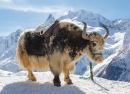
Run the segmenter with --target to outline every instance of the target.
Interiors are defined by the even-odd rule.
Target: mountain
[[[87,11],[83,9],[80,10],[76,12],[73,12],[69,11],[68,14],[65,15],[58,18],[59,19],[61,20],[66,19],[71,19],[73,22],[75,20],[80,22],[84,21],[85,22],[89,25],[94,26],[100,26],[98,25],[102,24],[106,26],[111,27],[113,26],[113,22],[112,22],[109,20],[98,14],[94,14],[91,12]]]
[[[19,29],[15,32],[14,32],[7,36],[1,37],[0,38],[0,49],[1,47],[0,52],[0,69],[9,71],[13,71],[14,72],[19,70],[18,63],[15,62],[15,58],[17,43],[18,45],[18,38],[21,36],[19,35],[23,32]]]
[[[2,54],[6,54],[7,57],[11,55],[9,54],[8,56],[6,52],[7,50],[14,50],[12,47],[16,44],[18,43],[18,39],[20,35],[22,32],[19,28],[16,32],[14,32],[7,36],[1,37],[0,38],[0,46],[1,50],[0,51],[0,59],[1,61],[3,57],[4,58],[5,55]],[[12,51],[11,54],[13,53],[14,54]],[[12,48],[13,49],[11,49],[11,48]]]
[[[2,37],[1,35],[0,40],[0,48],[1,48],[0,52],[0,56],[11,46],[15,43],[19,42],[18,41],[18,37],[19,39],[20,34],[22,31],[18,29],[17,31],[12,33],[8,36],[7,36]]]
[[[129,25],[130,27],[130,19],[123,18],[114,20],[115,21],[111,21],[107,19],[101,15],[99,14],[95,14],[90,11],[87,11],[83,9],[80,10],[76,12],[71,12],[70,10],[67,14],[62,16],[57,19],[62,20],[63,20],[67,19],[73,21],[77,21],[82,22],[83,21],[87,23],[88,25],[93,26],[100,26],[104,25],[110,28],[112,28],[116,30],[126,30]]]
[[[46,20],[44,24],[48,26],[54,22],[55,20],[55,18],[50,14]]]

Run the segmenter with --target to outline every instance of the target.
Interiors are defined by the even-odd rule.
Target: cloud
[[[4,2],[9,3],[13,1],[11,0],[0,0],[2,2]]]
[[[16,2],[14,1],[16,0],[0,0],[0,8],[14,10],[19,11],[30,12],[28,11],[33,12],[46,13],[50,13],[54,12],[59,13],[61,12],[70,10],[70,8],[62,6],[32,6],[29,4],[27,4],[24,0],[21,0],[25,2],[25,3],[22,3],[22,4],[19,2],[20,3]]]

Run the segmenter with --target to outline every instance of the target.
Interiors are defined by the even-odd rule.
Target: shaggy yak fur
[[[64,81],[68,84],[72,84],[72,82],[69,76],[69,73],[74,71],[75,69],[75,61],[79,60],[83,55],[87,54],[90,60],[95,62],[100,63],[103,61],[102,52],[103,51],[105,42],[104,41],[105,39],[108,35],[104,37],[96,32],[84,35],[88,37],[88,39],[84,39],[82,36],[83,29],[80,28],[80,27],[73,23],[69,22],[59,22],[60,27],[58,32],[56,36],[46,37],[48,38],[42,37],[40,37],[34,34],[35,30],[33,29],[27,30],[22,33],[19,39],[18,45],[17,47],[16,58],[19,62],[19,65],[28,71],[28,76],[27,76],[29,80],[36,81],[36,78],[33,73],[32,70],[33,69],[40,71],[41,70],[49,70],[49,68],[54,75],[54,77],[53,82],[55,86],[60,86],[61,84],[59,77],[62,71],[64,74]],[[107,31],[108,31],[108,29],[104,27]]]

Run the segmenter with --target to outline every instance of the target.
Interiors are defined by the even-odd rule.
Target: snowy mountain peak
[[[89,14],[94,15],[91,11],[87,11],[83,9],[82,9],[77,12],[79,13],[86,14],[91,15]]]
[[[50,14],[44,24],[48,26],[48,25],[52,24],[55,20],[55,18],[51,15],[53,14]]]
[[[15,33],[21,33],[23,31],[21,29],[17,29]]]
[[[47,19],[48,20],[52,18],[55,18],[51,15],[53,14],[50,14]]]
[[[112,21],[109,20],[102,16],[98,14],[95,14],[90,11],[87,11],[83,9],[80,10],[76,12],[73,12],[69,11],[68,14],[64,15],[58,18],[61,20],[66,19],[71,19],[72,21],[76,21],[74,20],[81,22],[83,21],[87,23],[88,25],[93,26],[99,26],[100,24],[101,23],[105,25],[105,26],[112,27],[113,25]]]
[[[74,15],[83,14],[94,14],[90,11],[87,11],[83,9],[80,10],[76,12],[73,12],[69,11],[67,15],[71,15],[76,14]]]

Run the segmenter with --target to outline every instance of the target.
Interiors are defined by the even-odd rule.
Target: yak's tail
[[[29,69],[32,69],[31,65],[29,61],[29,57],[25,49],[23,48],[22,47],[19,41],[16,51],[16,55],[15,59],[19,62],[19,67],[23,67],[22,68],[27,70]]]

